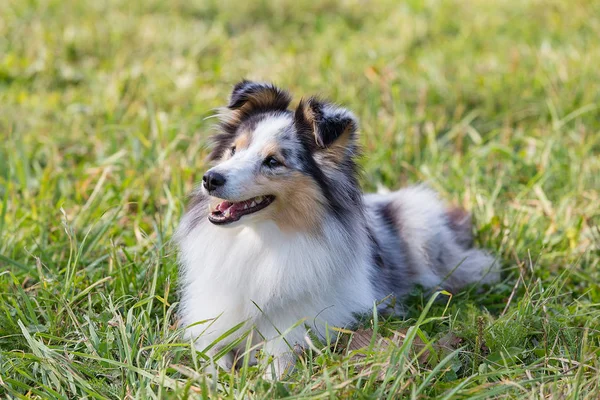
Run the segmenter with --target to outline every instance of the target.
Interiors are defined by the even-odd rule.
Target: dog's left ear
[[[358,127],[358,123],[355,116],[348,110],[320,100],[314,97],[312,97],[307,100],[301,100],[295,112],[295,120],[298,131],[308,141],[313,151],[326,151],[336,158],[342,158],[347,151],[353,151]]]
[[[286,110],[291,100],[290,94],[270,83],[258,82],[243,80],[235,85],[232,91],[228,107],[231,110],[242,111],[246,113],[260,110],[264,111],[269,110]]]
[[[222,156],[225,149],[230,148],[238,128],[243,121],[254,114],[262,112],[277,111],[286,111],[291,99],[290,94],[286,91],[281,89],[270,83],[242,80],[234,86],[229,99],[228,105],[219,109],[218,115],[220,132],[212,137],[213,148],[209,156],[209,160],[214,161]]]

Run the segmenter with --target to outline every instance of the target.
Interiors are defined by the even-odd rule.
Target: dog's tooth
[[[229,218],[230,216],[230,211],[228,208],[226,211],[225,209],[224,216],[224,217]]]
[[[256,202],[254,201],[253,200],[250,206],[252,207],[256,206]]]
[[[247,209],[248,208],[248,204],[246,203],[244,203],[244,209]]]
[[[257,198],[256,196],[256,201],[257,203],[261,203],[263,200],[263,196],[258,196]]]

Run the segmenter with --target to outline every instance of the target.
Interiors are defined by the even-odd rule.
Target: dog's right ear
[[[358,125],[356,118],[349,110],[324,101],[312,96],[307,100],[301,100],[295,112],[295,122],[300,135],[306,142],[311,150],[322,157],[338,163],[348,156],[352,157],[356,151],[356,140]]]
[[[291,101],[291,96],[285,91],[269,83],[255,82],[244,80],[235,85],[231,94],[228,108],[235,111],[246,114],[257,111],[286,110]]]

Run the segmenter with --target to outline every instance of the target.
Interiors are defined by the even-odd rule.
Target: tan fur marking
[[[304,110],[304,115],[307,121],[309,121],[312,127],[313,135],[314,135],[315,143],[320,146],[321,144],[319,140],[318,139],[317,132],[318,134],[316,121],[314,113],[312,109],[309,105],[311,103],[309,103],[305,105]]]
[[[326,158],[336,164],[340,163],[345,157],[347,148],[350,143],[352,129],[349,125],[342,134],[328,147],[322,150]]]
[[[318,138],[317,123],[316,125],[315,115],[311,107],[310,108],[311,101],[307,101],[302,103],[302,112],[307,122],[308,121],[312,127],[313,134],[314,136],[315,142],[318,146],[322,146],[322,144]]]
[[[348,125],[343,133],[332,143],[328,147],[324,147],[324,145],[319,139],[318,127],[315,118],[315,114],[310,106],[310,102],[303,104],[303,113],[305,118],[312,126],[313,134],[315,139],[315,143],[320,147],[326,160],[336,163],[342,161],[345,155],[347,146],[350,144],[352,132],[352,128],[351,124]]]
[[[276,159],[282,163],[285,163],[285,160],[282,155],[281,150],[279,146],[276,142],[271,142],[264,146],[261,150],[261,154],[263,158],[265,158],[271,156],[275,157]]]
[[[247,111],[252,109],[256,107],[264,107],[275,102],[277,98],[276,93],[270,90],[264,90],[259,92],[258,92],[251,95],[247,102],[246,102],[240,107],[239,111]]]
[[[249,146],[250,140],[250,132],[245,132],[238,136],[234,142],[234,146],[235,145],[237,149],[241,149],[246,148]]]
[[[252,99],[250,100],[259,105],[264,105],[275,102],[277,96],[276,95],[273,91],[269,90],[265,90],[259,92],[252,96]]]
[[[238,112],[228,109],[230,108],[223,107],[218,109],[218,111],[217,115],[220,120],[227,123],[234,125],[238,125],[240,122],[240,118],[241,114]]]
[[[277,197],[274,203],[265,209],[265,217],[273,220],[283,232],[294,232],[303,231],[318,234],[320,229],[320,223],[324,215],[325,210],[324,208],[325,200],[316,183],[310,178],[299,172],[293,172],[283,177],[265,177],[261,178],[260,185],[266,189],[265,192],[274,194]]]

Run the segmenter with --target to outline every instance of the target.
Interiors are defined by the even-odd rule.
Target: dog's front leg
[[[215,359],[216,355],[222,350],[223,345],[219,346],[215,346],[207,350],[206,349],[210,344],[211,342],[207,340],[203,340],[202,338],[198,338],[194,343],[195,350],[202,353],[208,357],[204,368],[204,372],[216,378],[218,374],[217,366],[226,371],[226,372],[230,372],[234,366],[235,355],[233,351],[228,352],[217,359]]]
[[[283,340],[279,338],[268,342],[264,345],[264,351],[268,356],[267,360],[269,361],[263,374],[263,378],[269,380],[279,380],[286,377],[294,371],[297,358],[302,351],[302,347],[296,343],[290,349],[290,345]]]
[[[285,377],[294,371],[296,359],[296,355],[293,351],[289,351],[278,355],[273,355],[271,362],[267,366],[262,376],[267,380],[279,380]]]

